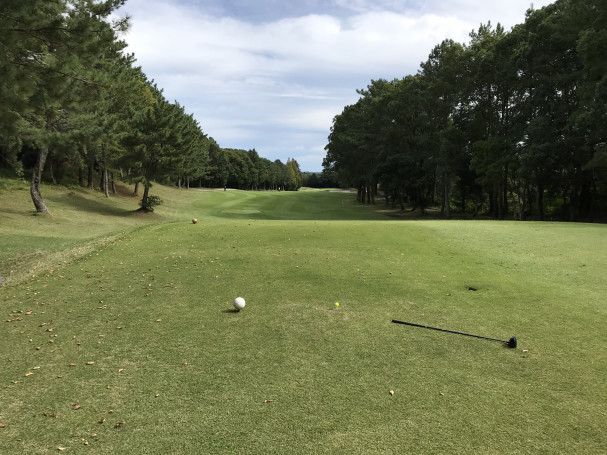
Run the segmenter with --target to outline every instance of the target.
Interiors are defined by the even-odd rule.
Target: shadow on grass
[[[223,313],[239,313],[240,311],[241,310],[233,309],[225,309],[227,310],[222,310]]]
[[[72,191],[61,195],[49,196],[45,198],[47,201],[61,204],[79,210],[97,213],[103,215],[125,217],[142,213],[135,208],[130,210],[120,207],[109,205],[106,200],[100,201],[85,197],[75,192]]]

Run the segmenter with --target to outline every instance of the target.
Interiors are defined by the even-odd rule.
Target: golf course
[[[3,178],[0,182],[0,402],[0,454],[10,454],[442,454],[607,454],[607,226],[599,224],[438,219],[428,216],[385,216],[386,205],[357,205],[354,192],[304,189],[299,191],[181,190],[155,184],[150,191],[164,202],[152,213],[139,213],[132,186],[121,184],[118,194],[106,199],[101,191],[42,184],[41,191],[53,216],[35,215],[27,181]],[[496,339],[490,340],[393,323],[392,319]],[[241,312],[232,305],[237,296],[247,300]],[[517,338],[516,349],[499,341]]]

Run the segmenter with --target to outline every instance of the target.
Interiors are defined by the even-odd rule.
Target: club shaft
[[[501,340],[482,336],[471,334],[455,331],[444,329],[429,326],[418,324],[407,322],[392,319],[393,324],[394,323],[408,325],[410,326],[423,328],[445,332],[457,334],[483,339],[494,341],[500,341],[498,342],[508,343],[508,341]]]

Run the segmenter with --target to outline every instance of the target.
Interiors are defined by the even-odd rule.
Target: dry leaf
[[[155,394],[155,397],[159,397],[161,395],[159,394]]]
[[[33,370],[38,370],[42,367],[36,366],[38,367],[33,367]]]
[[[101,418],[103,419],[99,420],[99,422],[97,423],[102,424],[107,420],[105,418]]]
[[[32,375],[35,373],[29,372],[24,375],[27,377]]]
[[[273,400],[269,400],[267,399],[263,401],[265,402],[263,403],[268,403],[273,402]]]
[[[394,390],[390,390],[389,393],[391,396],[394,395],[395,391],[394,393]]]
[[[0,424],[0,428],[6,428],[5,424]]]
[[[81,408],[81,406],[76,403],[73,403],[72,406],[74,410],[77,410]]]
[[[115,426],[114,424],[114,428],[118,428],[116,429],[120,428],[125,425],[125,423],[123,420],[122,422],[118,422]]]
[[[25,314],[28,315],[30,315],[34,312],[32,310],[28,310]]]
[[[182,364],[182,365],[187,366],[190,364],[186,362],[185,362],[183,363]]]
[[[77,365],[72,363],[71,363],[67,366],[71,367],[75,367]]]
[[[88,361],[90,362],[86,362],[86,365],[92,365],[96,362],[92,361]]]
[[[67,449],[67,448],[59,446],[59,447],[56,448],[60,451],[66,451]]]

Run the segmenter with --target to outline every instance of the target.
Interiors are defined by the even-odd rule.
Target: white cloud
[[[324,149],[317,145],[326,140],[333,117],[358,98],[356,90],[379,78],[392,79],[415,73],[433,47],[446,38],[466,43],[470,31],[489,19],[495,24],[500,16],[508,27],[522,21],[529,2],[519,0],[480,2],[471,0],[401,1],[336,0],[333,5],[349,9],[356,13],[340,17],[317,10],[303,16],[253,22],[236,17],[215,17],[195,4],[165,0],[130,0],[124,10],[132,15],[132,28],[125,38],[146,74],[157,82],[169,100],[177,100],[200,121],[204,131],[225,147],[254,148],[264,157],[283,160],[299,151],[309,166],[299,165],[305,170],[320,170]],[[259,9],[266,4],[261,0]]]

